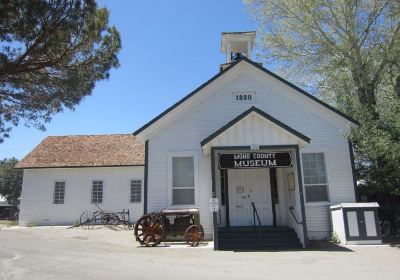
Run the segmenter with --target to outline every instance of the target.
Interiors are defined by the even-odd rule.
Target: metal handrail
[[[255,206],[255,203],[253,202],[251,202],[251,204],[253,211],[253,225],[256,226],[256,216],[258,221],[259,226],[261,226],[261,222],[259,217],[258,212]]]
[[[294,207],[290,206],[292,207],[289,207],[289,209],[294,219],[297,224],[303,224],[303,223],[298,221],[294,213]]]

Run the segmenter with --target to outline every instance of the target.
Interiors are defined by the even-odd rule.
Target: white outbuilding
[[[92,207],[96,184],[102,181],[102,207],[114,210],[130,208],[136,220],[141,214],[168,208],[199,208],[203,227],[207,238],[214,238],[215,249],[246,248],[294,247],[305,246],[310,239],[327,239],[331,232],[330,205],[348,202],[356,202],[355,180],[351,146],[345,136],[346,131],[357,125],[354,120],[251,60],[255,32],[222,33],[221,51],[226,53],[226,62],[220,65],[220,72],[191,93],[130,135],[78,136],[54,137],[47,138],[30,154],[20,162],[19,167],[24,169],[24,181],[21,208],[21,223],[51,224],[72,222],[76,220],[82,210]],[[60,188],[64,189],[63,203],[55,203]],[[140,201],[132,201],[133,191],[140,194]],[[104,145],[97,144],[104,137]],[[131,188],[139,182],[140,188]]]
[[[144,150],[144,146],[132,135],[117,134],[115,135],[96,135],[62,136],[47,137],[37,147],[18,163],[18,168],[24,169],[23,182],[19,220],[20,225],[69,225],[77,223],[83,211],[98,211],[98,205],[102,210],[116,211],[129,210],[131,219],[136,221],[143,213]]]

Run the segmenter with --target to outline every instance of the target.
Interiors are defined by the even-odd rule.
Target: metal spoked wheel
[[[90,229],[94,228],[95,220],[94,222],[93,215],[87,211],[85,211],[81,214],[80,219],[80,226],[84,229]]]
[[[185,239],[187,243],[188,244],[193,247],[198,246],[204,239],[204,230],[202,226],[195,225],[191,225],[193,226],[188,227],[185,234]]]
[[[164,228],[160,217],[152,215],[145,215],[136,222],[134,230],[135,229],[134,233],[137,241],[143,246],[149,247],[153,247],[158,245],[164,237]]]

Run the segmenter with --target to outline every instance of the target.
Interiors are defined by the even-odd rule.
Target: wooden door
[[[253,211],[251,205],[253,201],[256,207],[262,225],[273,225],[273,220],[269,174],[269,169],[230,169],[228,173],[229,212],[230,226],[249,226],[253,225]]]

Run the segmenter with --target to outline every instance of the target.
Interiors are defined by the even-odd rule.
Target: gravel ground
[[[343,247],[322,245],[312,249],[292,251],[241,252],[223,251],[214,251],[210,242],[194,249],[182,244],[169,244],[154,248],[143,248],[135,241],[131,232],[117,229],[101,228],[88,231],[79,228],[53,227],[34,227],[30,228],[4,227],[0,229],[0,279],[163,279],[253,279],[393,279],[400,280],[400,251],[399,247],[381,246],[359,246]]]

